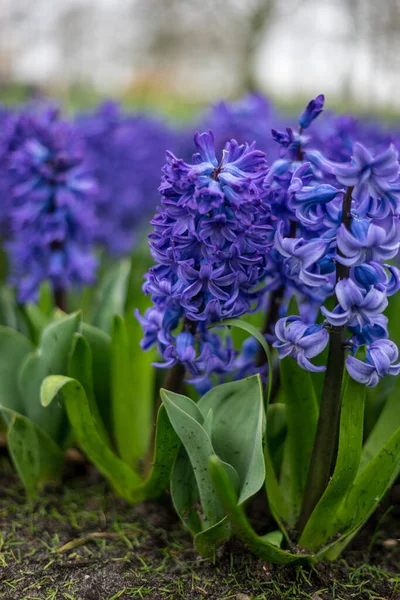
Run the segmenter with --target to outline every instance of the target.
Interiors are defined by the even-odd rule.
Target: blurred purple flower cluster
[[[96,242],[107,249],[113,256],[129,255],[136,244],[143,236],[142,229],[146,230],[149,221],[156,208],[159,197],[157,191],[162,167],[164,163],[166,149],[174,142],[174,132],[159,119],[141,114],[135,115],[126,114],[117,103],[109,101],[103,104],[93,113],[81,115],[76,119],[76,125],[84,141],[86,149],[86,159],[98,184],[98,192],[95,202],[96,214],[98,218],[98,227],[96,231]]]
[[[11,281],[17,288],[20,303],[36,301],[40,284],[48,279],[56,293],[69,289],[71,285],[92,285],[95,280],[97,261],[93,251],[93,242],[96,225],[94,202],[96,184],[85,164],[84,149],[73,127],[59,116],[57,109],[51,106],[31,107],[27,110],[10,114],[4,119],[0,145],[3,159],[0,180],[3,236],[11,265]]]

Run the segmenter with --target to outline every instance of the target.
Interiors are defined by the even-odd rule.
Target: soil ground
[[[259,600],[270,599],[349,600],[400,600],[400,503],[396,504],[397,488],[337,564],[319,564],[312,568],[296,567],[278,567],[267,564],[251,555],[240,542],[234,540],[221,549],[214,561],[201,560],[193,549],[190,537],[182,528],[168,504],[149,503],[131,507],[114,496],[100,477],[94,471],[83,468],[71,478],[66,477],[63,486],[47,489],[41,500],[34,505],[25,503],[23,491],[6,457],[0,461],[0,598],[7,600],[118,600],[138,599],[171,600]]]

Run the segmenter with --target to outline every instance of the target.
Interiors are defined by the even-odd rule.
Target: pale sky
[[[18,5],[25,18],[16,26],[5,28],[0,48],[10,50],[14,79],[45,85],[62,75],[68,79],[76,77],[91,82],[106,93],[121,89],[132,81],[140,68],[131,57],[134,52],[126,52],[139,33],[134,20],[125,18],[128,0],[16,0],[0,0],[0,20]],[[342,94],[345,84],[357,101],[366,104],[399,104],[396,92],[399,82],[399,73],[393,68],[377,67],[368,45],[361,41],[354,41],[349,20],[341,0],[309,0],[301,3],[293,14],[288,15],[283,1],[278,5],[280,14],[261,47],[257,57],[255,68],[261,88],[272,90],[289,98],[296,94],[313,95],[323,92],[335,96]],[[206,100],[228,96],[234,80],[234,74],[225,72],[216,62],[207,59],[197,64],[193,61],[175,66],[180,89],[187,89],[188,94],[197,95]],[[90,27],[76,32],[69,48],[69,39],[63,39],[56,27],[58,11],[75,5],[95,7]],[[73,44],[81,35],[82,55],[78,47],[76,60],[63,68],[63,52],[74,52]]]

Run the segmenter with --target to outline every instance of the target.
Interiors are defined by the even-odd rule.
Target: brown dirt
[[[229,600],[299,599],[320,600],[400,600],[400,516],[399,489],[395,489],[391,497],[394,507],[388,512],[389,503],[382,507],[337,564],[321,564],[309,569],[302,567],[276,567],[257,559],[249,553],[239,541],[232,541],[220,550],[214,563],[200,558],[193,549],[190,536],[183,531],[166,498],[163,503],[147,503],[132,507],[115,497],[96,473],[82,465],[75,466],[73,479],[67,476],[63,486],[50,488],[39,502],[32,506],[26,505],[22,489],[7,460],[3,458],[0,463],[0,598],[10,600],[121,600],[146,598],[156,600]]]

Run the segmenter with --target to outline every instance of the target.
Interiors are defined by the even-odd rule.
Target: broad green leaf
[[[273,545],[279,548],[281,547],[284,540],[284,536],[281,530],[275,530],[264,535],[263,538],[264,540],[269,542]]]
[[[266,536],[258,536],[249,523],[243,508],[237,502],[237,497],[228,477],[225,472],[218,457],[212,456],[209,460],[209,470],[216,492],[237,536],[247,544],[251,551],[261,558],[269,562],[280,564],[296,563],[309,564],[315,562],[314,555],[296,554],[276,547],[275,543],[271,543],[270,538],[271,534],[266,534]]]
[[[214,492],[207,468],[209,457],[215,453],[210,439],[200,422],[192,416],[197,406],[189,399],[161,388],[161,398],[172,425],[185,448],[193,469],[199,494],[202,509],[205,517],[202,523],[203,529],[207,529],[220,521],[224,516],[223,512]],[[235,487],[239,486],[239,476],[231,465],[224,463],[224,467],[229,474],[229,480],[233,481]],[[192,407],[188,412],[180,407],[192,403]]]
[[[2,287],[0,287],[0,325],[11,328],[15,330],[19,330],[19,317],[17,312],[16,303],[14,295],[10,289]]]
[[[110,366],[111,358],[111,340],[110,336],[101,330],[86,323],[82,323],[81,330],[82,334],[89,344],[92,358],[93,386],[94,394],[98,408],[104,424],[107,428],[109,436],[112,434],[111,419],[111,370]]]
[[[268,405],[267,410],[267,434],[268,446],[272,461],[273,461],[275,471],[279,474],[281,466],[283,451],[285,441],[287,432],[286,405],[278,402]]]
[[[85,390],[79,381],[63,376],[54,375],[46,378],[43,382],[41,389],[41,402],[44,407],[48,408],[61,391],[63,395],[66,411],[77,440],[81,448],[104,476],[108,479],[115,490],[122,497],[128,498],[131,490],[140,483],[140,478],[130,467],[114,454],[99,434],[96,424],[90,411],[90,405]]]
[[[281,383],[284,394],[286,407],[287,431],[285,453],[283,466],[285,467],[282,479],[282,486],[286,491],[287,497],[290,502],[290,523],[294,524],[300,511],[311,457],[318,419],[318,405],[310,375],[307,371],[300,368],[292,358],[288,357],[280,361],[281,373]]]
[[[354,381],[351,377],[347,377],[347,381],[343,395],[340,422],[338,453],[334,472],[324,493],[312,514],[299,540],[299,545],[316,552],[337,532],[337,512],[356,477],[360,462],[363,438],[363,424],[366,389],[364,385]]]
[[[202,531],[202,523],[199,515],[200,499],[194,471],[187,453],[184,447],[181,447],[176,458],[172,471],[171,484],[171,495],[175,510],[180,517],[184,524],[190,531],[194,535]]]
[[[385,494],[389,490],[399,471],[400,459],[400,427],[396,432],[387,442],[378,453],[358,474],[345,500],[341,505],[338,512],[338,523],[336,528],[342,535],[325,549],[321,553],[322,558],[335,559],[369,517],[373,513]]]
[[[162,492],[168,489],[170,482],[172,470],[181,443],[171,424],[165,409],[162,405],[158,412],[156,425],[155,446],[154,455],[151,469],[145,481],[138,486],[134,488],[131,494],[131,501],[135,503],[148,499],[155,499],[159,497]]]
[[[113,268],[107,273],[94,299],[95,309],[91,324],[110,334],[113,317],[117,314],[123,316],[124,312],[130,268],[130,260],[125,260],[114,264]]]
[[[279,527],[286,539],[290,539],[283,523],[289,522],[289,510],[286,498],[285,498],[280,485],[273,465],[268,446],[266,444],[264,449],[265,471],[265,487],[269,505],[272,514]]]
[[[55,374],[63,375],[67,373],[69,359],[72,348],[74,334],[78,330],[81,319],[80,312],[71,315],[59,318],[47,326],[43,331],[39,347],[36,351],[28,355],[21,366],[19,376],[19,387],[23,402],[23,413],[56,441],[60,444],[65,433],[65,415],[60,403],[54,402],[50,408],[45,411],[40,402],[40,390],[42,382],[48,375]]]
[[[134,309],[138,309],[143,312],[147,307],[151,306],[151,299],[143,293],[142,288],[145,273],[146,273],[152,264],[150,254],[149,256],[147,245],[143,249],[138,251],[136,250],[130,259],[130,267],[125,298],[125,314],[132,313],[133,315]]]
[[[38,306],[41,312],[49,319],[52,317],[54,310],[54,294],[51,286],[49,281],[45,281],[41,286],[39,296]]]
[[[390,339],[394,341],[399,347],[400,343],[400,321],[399,317],[400,311],[400,298],[398,294],[394,294],[388,298],[389,304],[385,311],[385,314],[388,318],[388,323],[389,335]]]
[[[135,445],[138,457],[145,456],[151,443],[152,433],[154,422],[154,400],[156,393],[156,370],[153,365],[156,359],[156,350],[143,351],[140,345],[143,335],[142,327],[132,311],[126,314],[125,319],[125,324],[128,337],[131,360],[131,371],[132,385],[136,394],[135,413],[135,422],[133,425],[133,431],[136,432]],[[145,298],[147,304],[149,299]]]
[[[21,364],[27,355],[34,350],[34,346],[26,337],[14,330],[6,327],[0,327],[0,404],[5,407],[9,408],[18,413],[23,413],[23,397],[20,393],[18,385],[18,374]]]
[[[239,476],[240,484],[239,502],[243,503],[259,491],[264,483],[265,475],[262,441],[264,425],[264,411],[262,386],[260,377],[256,375],[241,380],[223,384],[215,387],[202,397],[196,405],[202,414],[204,419],[210,419],[209,414],[212,409],[212,430],[211,441],[216,454],[224,461],[233,466]]]
[[[50,317],[43,313],[40,309],[38,305],[34,304],[25,304],[22,309],[25,317],[29,326],[30,334],[31,339],[36,346],[39,344],[41,334],[46,325],[50,322]]]
[[[375,426],[371,432],[364,446],[359,469],[363,469],[373,457],[374,457],[400,426],[400,377],[396,377],[393,388],[386,402]]]
[[[201,556],[205,558],[215,558],[216,548],[231,537],[232,533],[232,529],[230,521],[225,516],[223,519],[211,527],[204,531],[201,531],[194,536],[194,544],[196,549]]]
[[[68,376],[72,379],[76,379],[81,383],[85,390],[89,405],[90,412],[97,431],[105,443],[111,448],[111,441],[103,421],[101,417],[99,409],[96,402],[93,385],[93,378],[92,359],[90,347],[87,340],[79,333],[75,334],[73,346],[68,366]]]
[[[32,499],[38,493],[38,484],[40,477],[40,455],[39,444],[36,433],[34,424],[26,418],[14,414],[8,429],[7,436],[7,444],[10,455],[19,476],[25,488],[28,498]]]
[[[152,413],[154,405],[153,390],[154,369],[151,365],[151,357],[141,350],[138,343],[133,353],[125,322],[120,316],[114,316],[112,331],[111,354],[112,400],[111,407],[114,438],[119,454],[124,461],[136,470],[141,471],[140,467],[148,451],[152,428]]]
[[[0,412],[6,416],[6,420],[9,424],[7,435],[8,450],[18,473],[30,498],[34,497],[44,483],[59,480],[64,457],[62,451],[48,435],[37,427],[32,421],[21,415],[0,405]]]
[[[97,431],[90,409],[88,400],[83,387],[79,382],[70,378],[61,376],[51,376],[44,380],[41,391],[41,398],[43,406],[48,406],[62,390],[67,414],[79,445],[88,457],[108,480],[118,494],[131,503],[136,503],[144,500],[157,498],[168,486],[172,468],[180,443],[162,406],[158,414],[153,465],[146,480],[143,483],[135,472],[110,450]]]

